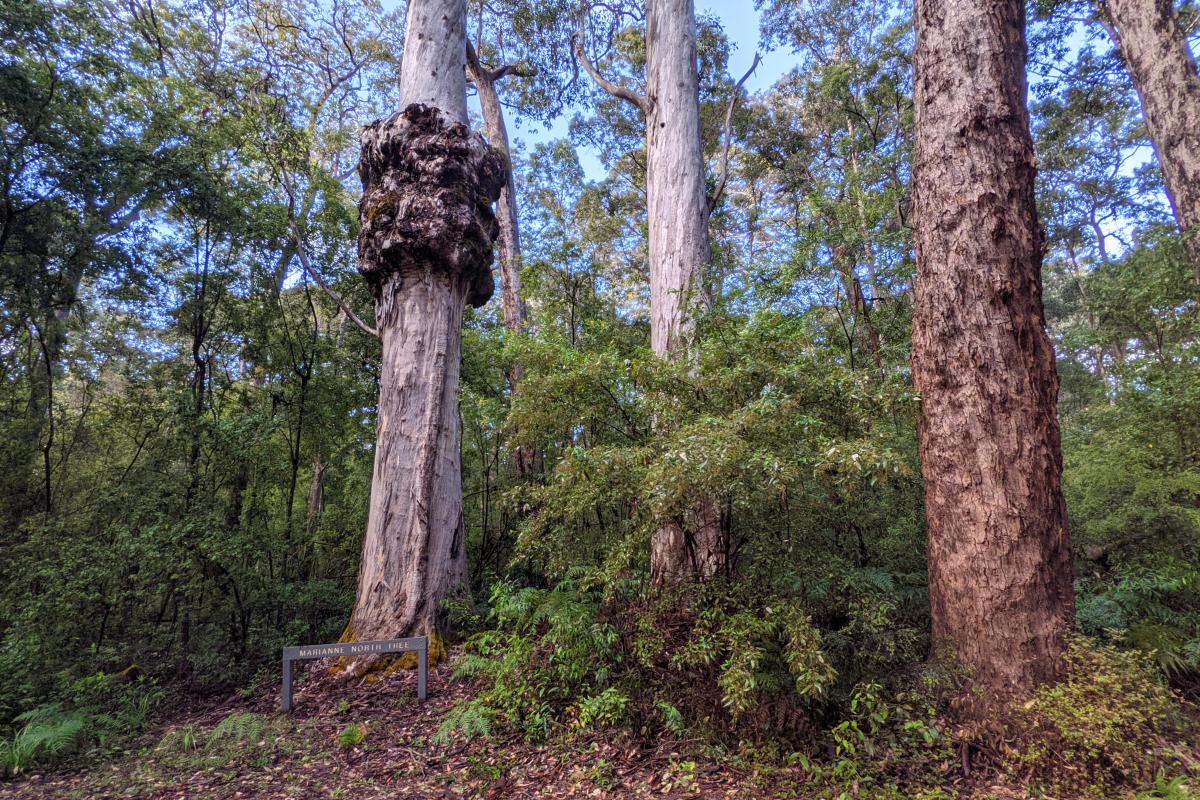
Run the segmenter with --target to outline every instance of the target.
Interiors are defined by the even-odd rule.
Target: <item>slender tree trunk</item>
[[[509,158],[504,182],[496,208],[496,218],[499,226],[498,249],[500,265],[501,303],[505,327],[515,333],[524,333],[527,313],[521,294],[521,276],[522,256],[519,231],[519,220],[513,169]],[[473,50],[468,50],[467,68],[478,93],[483,120],[484,134],[491,146],[509,156],[510,146],[503,111],[496,89],[497,74],[480,63]],[[521,445],[513,451],[513,465],[518,478],[524,478],[533,472],[534,456],[532,448]],[[517,391],[524,372],[521,364],[514,364],[508,372],[507,377],[512,393]]]
[[[1128,68],[1139,97],[1143,113],[1159,162],[1175,218],[1185,236],[1196,283],[1200,286],[1200,74],[1174,9],[1174,0],[1106,0],[1111,22],[1109,29]]]
[[[500,265],[502,313],[505,325],[510,331],[519,332],[524,330],[526,311],[521,295],[520,269],[522,258],[519,230],[519,222],[514,177],[510,162],[496,207],[496,218],[499,228],[497,244]],[[475,59],[468,58],[468,70],[478,93],[482,114],[484,135],[491,146],[509,156],[510,146],[503,110],[499,100],[494,73]]]
[[[310,542],[317,529],[322,514],[324,510],[324,481],[327,465],[319,458],[314,458],[312,465],[312,476],[307,508],[306,534]]]
[[[200,477],[199,462],[201,453],[202,435],[201,424],[204,414],[204,404],[206,396],[209,362],[204,350],[205,341],[211,322],[207,313],[209,268],[211,245],[207,238],[208,228],[206,223],[205,230],[205,249],[202,258],[203,265],[195,296],[191,323],[193,372],[191,380],[192,402],[190,425],[190,443],[187,462],[188,483],[185,492],[184,510],[190,512],[199,488]]]
[[[443,656],[442,637],[447,627],[441,601],[467,581],[462,505],[458,398],[462,320],[465,304],[481,305],[492,294],[492,245],[497,233],[491,206],[504,182],[504,159],[466,126],[464,0],[409,0],[406,43],[401,72],[402,111],[363,130],[360,170],[364,188],[360,208],[359,269],[371,288],[383,347],[375,458],[369,514],[358,578],[355,608],[344,638],[351,640],[430,634],[433,659]],[[361,659],[348,665],[349,674],[362,674],[374,661]]]
[[[916,0],[914,214],[917,257],[912,365],[921,401],[919,440],[925,485],[929,548],[929,580],[934,641],[952,646],[958,658],[972,669],[977,685],[997,692],[1026,690],[1053,675],[1074,615],[1071,562],[1061,481],[1061,451],[1056,406],[1058,385],[1053,348],[1045,330],[1040,271],[1042,244],[1034,199],[1034,158],[1026,104],[1024,0]]]
[[[691,0],[649,0],[647,7],[647,82],[650,105],[647,115],[647,188],[651,298],[651,344],[654,354],[672,360],[686,358],[694,333],[695,317],[708,307],[703,287],[703,269],[710,259],[704,159],[701,142],[694,8]],[[726,569],[726,547],[715,502],[710,498],[702,498],[683,519],[667,522],[654,533],[651,544],[651,577],[656,586],[690,578],[708,578]]]

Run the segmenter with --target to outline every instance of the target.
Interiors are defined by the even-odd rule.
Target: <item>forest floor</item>
[[[401,671],[364,686],[324,680],[298,681],[294,711],[286,715],[279,711],[279,685],[268,682],[222,700],[175,710],[122,752],[57,770],[33,772],[0,784],[0,800],[144,798],[350,799],[467,798],[818,798],[826,795],[805,790],[803,772],[787,770],[756,774],[701,757],[681,741],[640,742],[630,734],[598,733],[535,746],[517,738],[465,739],[456,733],[446,745],[433,742],[440,724],[455,703],[470,694],[470,686],[448,680],[453,668],[444,664],[430,670],[428,700],[422,704],[415,699],[415,672]],[[1018,796],[992,790],[981,797],[1006,798]]]

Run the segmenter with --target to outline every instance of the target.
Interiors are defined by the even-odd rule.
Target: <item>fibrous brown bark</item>
[[[490,204],[498,197],[504,178],[504,158],[466,127],[464,59],[464,0],[412,0],[408,7],[408,28],[401,80],[402,112],[366,127],[362,134],[359,269],[371,288],[382,349],[376,449],[367,531],[359,570],[355,608],[345,636],[349,641],[434,633],[432,656],[437,659],[445,623],[441,601],[467,580],[462,508],[458,396],[462,320],[465,304],[481,305],[492,295],[492,244],[498,232]],[[371,661],[351,663],[349,673],[362,672]]]
[[[1174,9],[1174,0],[1106,0],[1112,26],[1110,31],[1127,66],[1139,96],[1144,118],[1159,161],[1167,191],[1177,223],[1187,238],[1188,254],[1193,266],[1195,283],[1200,286],[1200,74]]]
[[[1045,330],[1040,273],[1042,244],[1034,200],[1034,158],[1026,104],[1024,0],[916,0],[914,214],[917,263],[912,360],[915,385],[921,395],[919,438],[926,497],[930,597],[935,641],[951,645],[958,658],[972,669],[976,684],[997,692],[1022,691],[1055,674],[1063,643],[1073,621],[1072,569],[1061,483],[1061,455],[1056,406],[1058,385],[1053,348]]]

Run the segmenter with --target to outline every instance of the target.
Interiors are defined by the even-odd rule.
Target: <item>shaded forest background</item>
[[[643,136],[634,111],[581,78],[570,56],[574,4],[506,1],[471,6],[468,30],[486,62],[525,64],[498,88],[509,112],[540,122],[570,116],[570,136],[512,153],[521,216],[526,330],[505,327],[499,301],[467,314],[462,375],[463,482],[471,589],[451,610],[479,653],[516,671],[548,641],[568,653],[560,663],[608,665],[550,675],[537,701],[505,694],[502,674],[488,712],[542,737],[569,714],[593,722],[639,714],[669,729],[690,724],[793,736],[836,721],[865,696],[904,685],[930,654],[923,509],[909,353],[913,260],[909,166],[912,140],[910,8],[888,1],[761,2],[763,46],[794,51],[795,71],[734,107],[728,185],[711,218],[713,259],[705,280],[712,301],[690,360],[671,366],[649,353]],[[373,306],[356,267],[358,129],[395,109],[403,14],[371,3],[282,1],[181,3],[0,0],[0,553],[0,726],[46,704],[94,705],[128,693],[119,675],[191,693],[230,689],[273,667],[282,645],[337,640],[349,618],[371,482],[379,349],[301,266],[300,256],[366,320]],[[1062,383],[1060,411],[1080,632],[1150,656],[1154,670],[1191,695],[1200,673],[1200,304],[1126,69],[1087,3],[1039,1],[1031,10],[1029,66],[1041,220],[1046,231],[1045,300]],[[707,586],[694,614],[643,596],[654,521],[684,509],[696,494],[715,498],[732,545],[732,576]],[[714,19],[700,19],[701,122],[712,184],[719,173],[723,122],[737,76],[728,75],[729,42]],[[639,28],[619,13],[597,23],[607,74],[636,77],[646,58]],[[657,675],[662,694],[644,698],[621,683],[634,671]],[[591,180],[580,165],[579,146],[601,152],[605,175]],[[1198,7],[1184,2],[1179,15],[1196,46]]]

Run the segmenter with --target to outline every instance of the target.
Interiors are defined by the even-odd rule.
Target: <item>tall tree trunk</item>
[[[383,342],[375,460],[367,529],[359,571],[355,608],[344,638],[351,640],[430,634],[432,659],[442,657],[446,623],[441,601],[467,581],[462,505],[458,399],[462,321],[465,304],[482,305],[492,294],[492,243],[498,234],[491,206],[504,183],[504,158],[466,127],[464,0],[411,0],[408,5],[406,46],[401,69],[402,112],[366,127],[362,133],[359,268],[372,290],[379,333]],[[362,674],[374,661],[361,659],[348,665],[349,674]]]
[[[692,336],[695,317],[704,311],[708,301],[703,292],[702,271],[710,258],[707,203],[705,192],[705,162],[701,146],[695,22],[692,0],[649,0],[647,7],[647,84],[651,105],[647,117],[647,191],[651,296],[651,346],[654,353],[665,358],[685,357]]]
[[[1196,283],[1200,287],[1200,74],[1174,10],[1174,0],[1107,0],[1112,25],[1109,29],[1128,68],[1139,96],[1143,113],[1161,168],[1174,215],[1185,236]]]
[[[710,259],[707,200],[705,190],[705,161],[701,145],[695,20],[692,0],[649,0],[647,7],[647,84],[650,103],[647,115],[647,189],[651,299],[651,344],[654,354],[672,360],[685,358],[693,337],[696,316],[707,308],[702,271]],[[664,523],[651,537],[651,577],[656,586],[693,577],[708,578],[726,568],[726,549],[716,505],[712,498],[702,498],[684,518]]]
[[[1034,199],[1034,158],[1026,104],[1024,0],[917,0],[914,72],[916,131],[913,172],[917,271],[912,358],[915,385],[921,395],[919,442],[925,484],[930,596],[935,641],[950,645],[984,689],[1022,691],[1053,675],[1074,615],[1072,570],[1061,481],[1061,450],[1056,408],[1058,385],[1053,348],[1045,330],[1040,270],[1042,246]]]
[[[504,182],[496,208],[496,216],[499,227],[498,247],[500,266],[502,312],[505,326],[514,333],[524,332],[526,322],[526,308],[521,295],[521,276],[522,256],[519,231],[519,220],[513,169],[509,158]],[[503,111],[495,84],[503,75],[519,70],[510,64],[493,71],[480,62],[474,48],[467,47],[467,69],[478,92],[483,121],[484,134],[490,145],[509,155],[510,147]],[[534,465],[533,448],[522,445],[513,451],[513,466],[518,477],[523,478],[532,473]],[[507,376],[511,391],[516,392],[524,373],[523,366],[515,363],[508,372]]]
[[[324,482],[327,465],[319,457],[312,460],[312,476],[307,507],[306,537],[310,542],[318,527],[321,515],[324,511]]]
[[[497,243],[500,264],[502,312],[505,326],[516,333],[522,331],[525,325],[526,311],[521,295],[520,269],[522,258],[519,230],[519,222],[514,177],[510,162],[496,207],[496,218],[499,228]],[[489,69],[479,62],[472,49],[468,51],[468,71],[478,93],[483,122],[483,132],[489,144],[508,155],[510,147],[503,111],[496,88],[496,82],[504,73],[514,68],[508,67],[495,71]]]

